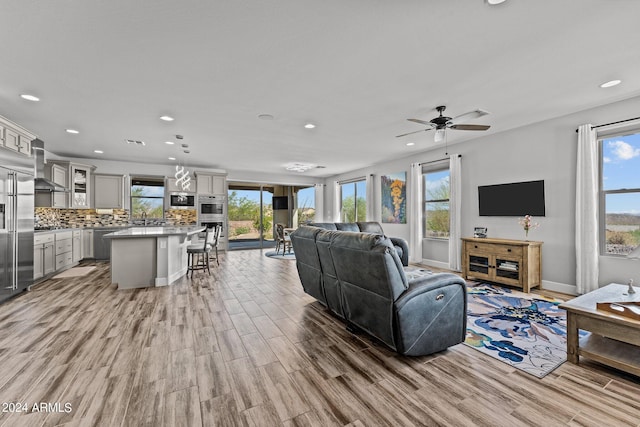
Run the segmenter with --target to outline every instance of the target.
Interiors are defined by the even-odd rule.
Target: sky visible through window
[[[631,135],[611,137],[602,141],[603,181],[602,185],[604,190],[629,189],[640,189],[640,133],[636,133]],[[640,193],[629,193],[611,198],[607,202],[606,209],[608,213],[624,213],[640,215]]]

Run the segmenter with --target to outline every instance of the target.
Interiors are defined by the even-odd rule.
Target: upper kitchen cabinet
[[[83,164],[74,163],[66,161],[50,160],[45,167],[45,176],[58,184],[62,185],[68,189],[68,193],[62,193],[54,192],[51,196],[51,201],[49,205],[44,204],[36,198],[36,206],[45,206],[67,208],[86,209],[91,208],[91,175],[95,167]]]
[[[70,163],[70,203],[69,201],[70,208],[83,209],[90,208],[91,182],[91,167],[89,166]]]
[[[195,171],[196,181],[197,193],[203,195],[226,195],[227,191],[226,184],[226,175],[203,172]]]
[[[169,193],[181,192],[190,193],[196,193],[197,185],[196,180],[191,180],[188,190],[184,190],[181,184],[179,184],[177,178],[166,178],[166,191]]]
[[[27,156],[31,156],[31,142],[37,137],[25,129],[1,116],[0,117],[0,146],[25,155]]]
[[[40,207],[66,208],[68,206],[67,201],[67,193],[63,192],[57,192],[47,191],[45,192],[36,192],[35,197],[35,206]],[[68,180],[68,167],[58,164],[50,163],[45,166],[44,174],[46,178],[61,186],[67,189],[69,185]]]
[[[94,208],[99,209],[105,208],[108,209],[125,209],[125,204],[124,187],[125,177],[122,175],[98,174],[93,174],[94,198]]]

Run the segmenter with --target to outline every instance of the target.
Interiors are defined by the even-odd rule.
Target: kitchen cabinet
[[[68,186],[67,179],[68,173],[68,169],[56,164],[53,164],[50,169],[50,179],[57,184],[66,187]],[[67,208],[67,193],[59,192],[52,192],[51,195],[52,200],[51,207],[60,208]]]
[[[196,180],[190,180],[190,187],[188,191],[183,190],[182,185],[178,184],[178,180],[175,178],[167,178],[166,183],[166,191],[169,193],[183,192],[188,193],[196,193],[197,189],[197,184]]]
[[[225,175],[202,172],[195,171],[196,179],[197,193],[203,195],[227,195],[226,182],[226,177]]]
[[[75,263],[79,262],[82,258],[83,252],[83,241],[82,230],[72,230],[72,262]]]
[[[34,281],[54,272],[55,270],[55,237],[54,233],[36,233],[34,236]]]
[[[25,129],[1,116],[0,117],[0,145],[3,147],[27,156],[31,156],[31,142],[37,137]]]
[[[55,234],[55,270],[59,270],[65,268],[73,263],[73,235],[72,231],[65,231],[63,232],[59,232]]]
[[[72,164],[70,166],[70,200],[69,204],[71,208],[76,208],[85,209],[90,207],[90,167]]]
[[[82,259],[94,258],[94,229],[82,229]]]
[[[48,162],[45,168],[45,176],[56,183],[61,185],[68,189],[68,193],[55,192],[50,194],[45,193],[36,195],[36,206],[85,209],[91,208],[91,175],[95,167],[87,165],[74,163],[66,161],[54,161]]]
[[[105,208],[108,209],[125,209],[124,184],[124,175],[94,174],[92,178],[93,178],[94,203],[93,207],[97,209]]]
[[[68,208],[67,193],[63,192],[36,192],[35,197],[35,206],[39,207]],[[67,188],[69,187],[68,176],[69,167],[49,162],[45,167],[44,176],[61,186]]]

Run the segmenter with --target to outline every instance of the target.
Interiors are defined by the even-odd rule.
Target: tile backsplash
[[[48,227],[71,228],[99,227],[118,226],[126,226],[131,224],[135,224],[140,221],[130,221],[129,211],[125,209],[113,209],[111,213],[99,213],[93,209],[63,209],[40,207],[36,207],[34,214],[35,224],[36,228]],[[191,225],[196,224],[197,218],[197,214],[196,210],[166,210],[164,220],[149,220],[148,225]]]

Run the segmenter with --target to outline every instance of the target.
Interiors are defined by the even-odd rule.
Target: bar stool
[[[187,247],[188,264],[187,271],[187,278],[189,275],[190,271],[193,278],[193,270],[207,270],[210,276],[209,257],[214,244],[215,233],[207,228],[204,241],[191,245]]]

